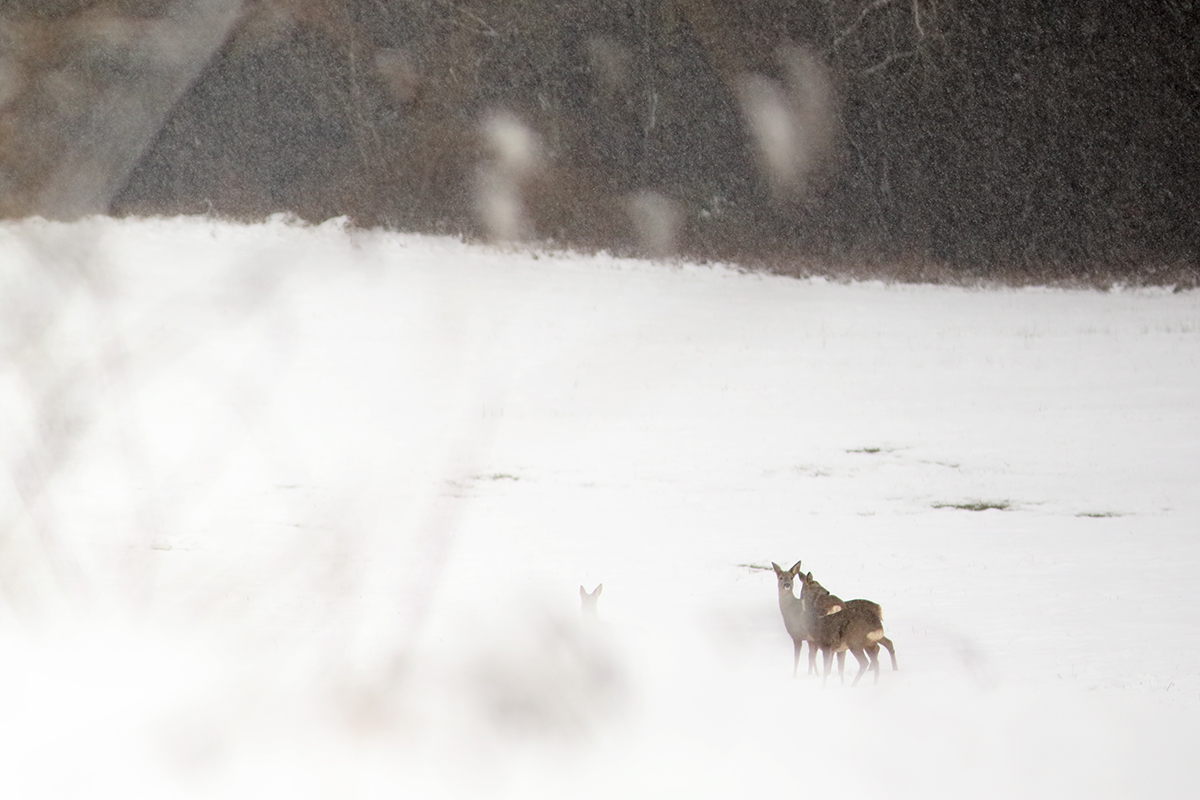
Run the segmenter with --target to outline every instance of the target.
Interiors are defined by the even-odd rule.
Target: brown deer
[[[815,665],[815,650],[821,650],[824,665],[823,684],[827,683],[834,654],[837,655],[839,676],[843,684],[845,653],[848,649],[859,663],[859,670],[852,683],[855,687],[868,668],[873,669],[876,684],[879,678],[878,652],[880,644],[888,650],[894,671],[898,669],[893,643],[885,636],[878,604],[865,600],[842,602],[814,580],[811,572],[803,577],[801,605],[810,644],[810,661]]]

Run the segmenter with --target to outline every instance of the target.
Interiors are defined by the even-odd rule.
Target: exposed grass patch
[[[961,468],[961,464],[957,462],[930,460],[919,460],[919,463],[933,465],[956,470]]]
[[[992,510],[1011,510],[1011,504],[1007,501],[967,501],[959,503],[935,503],[931,506],[936,509],[944,509],[946,508],[978,512]]]
[[[833,474],[830,470],[812,466],[798,466],[792,468],[792,472],[799,475],[807,477],[829,477]]]
[[[1104,512],[1081,512],[1076,514],[1077,517],[1090,518],[1113,518],[1127,516],[1123,512],[1116,512],[1106,511]]]
[[[449,479],[445,481],[445,485],[448,489],[447,496],[462,498],[470,496],[473,487],[484,481],[509,481],[516,482],[522,479],[518,476],[507,473],[492,473],[490,474],[473,474],[460,479]]]

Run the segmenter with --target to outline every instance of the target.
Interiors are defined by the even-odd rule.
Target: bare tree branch
[[[855,31],[868,16],[874,12],[892,4],[896,0],[873,0],[873,2],[862,8],[857,18],[839,33],[834,38],[832,46],[835,49],[850,35]]]
[[[911,50],[892,54],[888,56],[880,62],[872,66],[861,71],[862,76],[873,75],[886,69],[893,64],[904,59],[916,57],[917,54],[915,50]]]
[[[437,0],[441,5],[476,23],[477,27],[473,29],[467,28],[475,32],[490,37],[498,37],[499,34],[489,23],[476,13],[465,7],[457,5],[447,0]]]

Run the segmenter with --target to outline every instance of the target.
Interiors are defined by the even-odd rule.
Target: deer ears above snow
[[[601,593],[604,585],[601,583],[590,593],[586,591],[583,585],[580,585],[579,589],[581,598],[597,598]]]
[[[791,574],[796,575],[800,574],[800,568],[802,561],[798,560],[792,567],[790,570]]]

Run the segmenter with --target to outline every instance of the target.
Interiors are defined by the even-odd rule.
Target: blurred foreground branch
[[[174,0],[166,4],[101,2],[66,7],[66,13],[16,14],[0,19],[0,216],[36,216],[64,220],[104,212],[162,126],[174,104],[192,84],[226,38],[244,6],[244,0]]]

